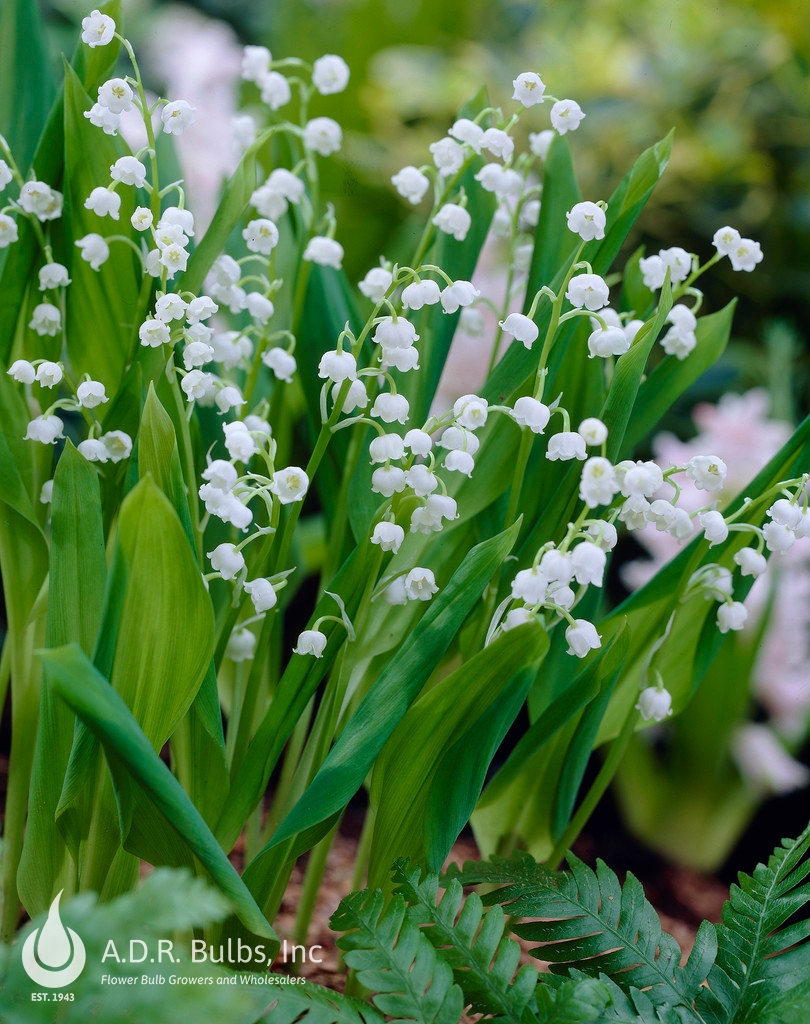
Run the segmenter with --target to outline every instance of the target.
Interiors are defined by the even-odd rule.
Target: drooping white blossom
[[[543,102],[545,85],[539,75],[533,72],[525,72],[518,75],[513,82],[513,99],[519,101],[525,107],[530,107]]]
[[[79,384],[77,390],[77,398],[80,404],[85,408],[95,408],[108,401],[105,390],[104,384],[98,381],[88,380]]]
[[[306,494],[309,484],[309,480],[305,471],[299,467],[291,466],[274,473],[269,488],[272,493],[276,494],[281,504],[287,504],[301,500]]]
[[[672,714],[672,701],[670,693],[664,687],[647,687],[640,693],[638,701],[635,706],[644,720],[659,722],[663,721]]]
[[[193,125],[196,119],[196,109],[185,100],[177,100],[167,103],[162,109],[160,115],[164,133],[176,136],[182,135],[185,129]]]
[[[114,20],[97,9],[82,20],[82,41],[92,48],[107,45],[113,38],[116,28]]]
[[[121,197],[115,192],[111,191],[104,187],[100,186],[93,189],[89,197],[85,200],[84,207],[99,216],[109,216],[114,220],[118,221],[121,202]]]
[[[399,524],[383,521],[376,524],[371,537],[371,543],[377,545],[384,551],[391,551],[396,554],[404,540],[405,534],[403,528]]]
[[[469,212],[460,205],[452,203],[445,203],[431,221],[443,232],[451,235],[458,241],[463,241],[466,237],[472,222]]]
[[[213,551],[207,553],[213,569],[224,580],[233,580],[246,566],[244,555],[233,543],[221,543]]]
[[[63,264],[52,262],[43,266],[38,273],[40,290],[50,290],[68,286],[71,282],[67,269]]]
[[[566,215],[568,228],[585,241],[604,238],[606,219],[605,211],[594,202],[585,201],[575,204]]]
[[[64,425],[61,419],[55,415],[39,416],[28,423],[27,431],[23,438],[27,440],[35,440],[45,444],[55,444],[58,439],[62,438]]]
[[[301,631],[296,646],[293,650],[293,653],[301,655],[310,655],[316,658],[322,658],[327,642],[327,638],[325,634],[318,630],[308,630]]]
[[[310,238],[303,254],[303,259],[339,270],[341,269],[344,252],[343,246],[334,239],[323,236],[315,236]]]
[[[607,284],[599,275],[591,274],[578,274],[571,279],[565,296],[574,308],[586,308],[591,311],[598,311],[609,303],[609,290]]]
[[[563,135],[578,128],[585,115],[580,106],[576,101],[569,99],[563,99],[553,105],[550,112],[550,121],[559,134]]]
[[[107,81],[100,86],[98,92],[98,101],[115,115],[131,110],[133,103],[133,91],[124,78],[114,78]]]
[[[572,459],[585,460],[587,457],[585,439],[576,431],[564,431],[551,436],[548,443],[546,458],[552,461],[567,461]]]
[[[586,619],[574,619],[575,625],[569,625],[565,632],[565,638],[569,645],[567,653],[575,655],[580,658],[586,657],[589,651],[601,647],[601,638],[593,624]]]
[[[278,243],[279,235],[276,225],[271,221],[265,218],[258,218],[250,221],[242,233],[248,249],[252,252],[264,255],[269,255]]]
[[[433,572],[429,568],[415,567],[405,577],[405,592],[408,600],[429,601],[438,590]]]
[[[429,179],[416,167],[408,165],[392,176],[391,181],[398,193],[412,204],[416,205],[422,200],[430,185]]]
[[[325,117],[317,117],[307,122],[304,129],[303,138],[305,146],[325,157],[339,150],[342,145],[342,130],[339,124],[331,118]]]
[[[510,414],[513,420],[521,427],[528,427],[533,433],[542,434],[549,421],[551,413],[548,407],[538,400],[528,396],[524,396],[517,399]]]
[[[601,505],[609,505],[619,489],[619,486],[613,466],[609,460],[600,456],[590,457],[584,464],[580,482],[579,494],[582,501],[591,509]]]
[[[346,89],[350,76],[350,69],[344,60],[340,56],[329,54],[316,59],[313,66],[312,80],[319,94],[326,95],[339,93]]]
[[[540,333],[536,323],[527,316],[519,313],[510,313],[504,321],[499,321],[504,333],[511,335],[523,343],[526,348],[530,349]]]

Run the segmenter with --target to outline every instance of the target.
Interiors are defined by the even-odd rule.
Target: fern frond
[[[518,885],[527,885],[540,884],[554,877],[554,873],[538,863],[528,852],[517,850],[509,858],[493,855],[489,861],[466,861],[462,868],[455,864],[449,865],[447,872],[440,878],[440,884],[445,885],[450,881],[457,880],[463,887],[481,884]]]
[[[810,919],[805,919],[789,925],[785,922],[810,901],[810,856],[810,829],[809,825],[797,840],[786,840],[775,850],[766,865],[759,864],[752,876],[739,874],[739,884],[731,887],[730,897],[723,909],[723,923],[717,927],[718,949],[716,963],[708,976],[708,990],[701,990],[698,1005],[707,1021],[729,1024],[759,1024],[766,1007],[782,1000],[805,981],[810,963]],[[808,1000],[805,1019],[810,1019],[810,1004]]]
[[[302,985],[279,986],[276,990],[274,999],[269,1005],[262,1016],[262,1020],[271,1021],[275,1024],[347,1024],[383,1024],[383,1017],[373,1006],[332,991],[310,982],[306,982]]]
[[[378,890],[371,894],[367,891],[351,894],[342,901],[329,923],[334,930],[346,933],[336,943],[344,951],[346,964],[356,971],[359,982],[374,993],[373,1003],[379,1010],[393,1019],[394,1024],[457,1024],[464,1009],[463,991],[454,983],[452,970],[437,954],[417,923],[406,915],[405,901],[402,896],[394,896],[386,908],[383,894]]]
[[[648,995],[632,987],[626,993],[605,974],[596,979],[576,969],[571,969],[569,976],[546,975],[537,988],[537,1003],[538,1024],[629,1024],[692,1024],[695,1018],[687,1008],[668,1004],[655,1004]]]
[[[531,953],[556,965],[575,966],[593,976],[604,973],[626,991],[633,988],[646,990],[653,1003],[681,1004],[691,1012],[698,987],[705,979],[717,950],[711,925],[700,930],[691,956],[684,968],[679,967],[680,949],[675,939],[663,931],[657,914],[645,897],[641,884],[629,873],[623,888],[615,874],[600,860],[596,873],[570,854],[571,871],[553,874],[546,871],[533,871],[523,857],[517,860],[519,879],[484,897],[485,902],[504,904],[513,916],[543,918],[514,927],[517,935],[542,944]],[[508,873],[508,861],[497,866],[502,877]],[[474,872],[461,872],[466,879]]]
[[[451,880],[438,903],[439,880],[435,874],[429,874],[422,880],[420,868],[409,868],[406,862],[398,861],[393,868],[397,891],[410,906],[408,916],[423,926],[423,932],[445,961],[453,968],[455,979],[462,989],[466,1000],[474,1012],[488,1014],[496,1024],[536,1024],[536,1017],[528,1007],[537,985],[538,972],[532,965],[524,965],[518,970],[520,947],[515,941],[504,936],[505,918],[501,907],[493,907],[486,915],[479,895],[471,894],[465,902],[461,884]]]

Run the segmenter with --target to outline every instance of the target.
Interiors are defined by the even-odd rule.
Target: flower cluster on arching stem
[[[575,100],[550,96],[540,75],[528,70],[513,80],[514,113],[492,107],[454,122],[421,166],[403,166],[390,181],[408,206],[427,205],[425,233],[410,266],[382,260],[357,285],[370,308],[359,331],[347,324],[321,355],[317,366],[323,444],[337,431],[357,426],[370,433],[367,451],[375,512],[367,539],[380,558],[370,600],[401,606],[430,602],[445,583],[439,570],[407,561],[407,536],[440,534],[466,515],[455,496],[463,479],[473,479],[490,416],[505,416],[525,446],[541,438],[545,460],[579,465],[579,511],[560,539],[545,541],[509,583],[509,594],[492,616],[488,640],[532,620],[563,628],[569,654],[582,659],[602,645],[598,626],[575,612],[589,588],[602,586],[618,528],[658,530],[682,541],[700,530],[710,548],[724,544],[731,532],[749,531],[751,544],[734,552],[735,572],[709,562],[691,580],[681,600],[700,596],[716,602],[719,631],[739,630],[746,621],[746,604],[734,597],[735,577],[762,575],[770,554],[809,534],[806,479],[783,482],[762,526],[744,521],[745,505],[729,517],[714,502],[727,474],[724,460],[706,453],[665,469],[650,461],[612,461],[607,457],[609,430],[598,411],[573,425],[564,395],[544,395],[550,355],[563,323],[581,317],[588,323],[587,353],[608,375],[641,337],[643,311],[619,312],[611,306],[610,285],[581,254],[611,230],[611,210],[603,200],[575,202],[564,216],[577,248],[562,285],[525,296],[536,228],[542,207],[541,166],[555,137],[577,130],[586,116]],[[229,584],[238,613],[226,654],[237,662],[253,657],[256,637],[251,627],[273,611],[293,567],[244,555],[249,545],[271,550],[279,533],[293,530],[323,451],[317,446],[307,467],[278,464],[276,397],[298,385],[295,310],[277,314],[279,250],[289,243],[279,225],[292,213],[305,233],[298,273],[313,265],[340,270],[344,253],[334,208],[317,202],[318,161],[341,151],[344,131],[335,119],[307,114],[309,98],[344,91],[351,73],[341,57],[328,53],[310,64],[297,58],[275,59],[265,46],[244,48],[242,81],[262,98],[268,123],[241,114],[235,130],[240,147],[257,152],[271,137],[283,134],[296,158],[256,182],[241,233],[241,248],[218,253],[200,291],[183,288],[196,235],[182,182],[160,185],[154,130],[176,137],[196,126],[195,109],[183,98],[148,100],[131,48],[108,16],[95,11],[82,22],[82,41],[94,48],[120,38],[133,63],[132,74],[103,82],[85,118],[102,133],[117,135],[123,114],[138,114],[148,142],[140,151],[117,159],[83,202],[99,227],[75,242],[82,259],[96,272],[109,262],[113,246],[125,244],[137,254],[150,302],[134,329],[137,345],[160,352],[168,382],[191,419],[196,408],[214,409],[222,431],[197,485],[202,533],[213,516],[233,532],[209,551],[206,581]],[[498,313],[493,363],[502,339],[539,353],[531,388],[501,405],[469,392],[415,420],[402,381],[420,372],[420,337],[414,315],[430,306],[470,331],[481,330],[485,308]],[[17,359],[8,370],[35,411],[25,438],[52,445],[65,436],[60,410],[80,413],[89,427],[77,450],[100,468],[129,458],[133,439],[98,415],[108,400],[103,383],[88,376],[74,382],[65,361]],[[699,275],[726,256],[735,270],[750,271],[763,258],[759,244],[725,225],[713,235],[714,255],[704,263],[676,245],[638,261],[644,284],[655,294],[668,282],[673,299],[661,345],[665,356],[684,361],[701,343]],[[0,213],[0,247],[17,243],[20,217],[35,225],[43,254],[38,276],[42,300],[33,310],[28,330],[41,337],[64,336],[64,299],[71,282],[67,268],[54,260],[49,227],[62,214],[62,195],[43,181],[22,179],[6,146],[0,165],[0,189],[16,181],[18,193]],[[495,199],[492,233],[507,242],[510,284],[503,303],[494,303],[473,281],[455,278],[425,258],[437,236],[462,245],[474,227],[470,187]],[[330,640],[323,624],[334,620],[353,639],[353,626],[339,595],[332,595],[340,614],[318,616],[297,638],[297,656],[323,658]],[[637,704],[643,718],[661,720],[672,711],[663,678],[649,667]],[[530,152],[517,152],[514,127],[548,102],[550,127],[529,134]],[[696,512],[679,507],[679,476],[706,493],[706,505]],[[126,236],[105,228],[118,221],[127,189],[135,203]],[[519,473],[512,484],[516,503],[523,481]],[[279,559],[287,559],[290,547],[281,539]],[[283,118],[287,107],[299,111],[298,120]],[[522,294],[524,313],[512,308]]]

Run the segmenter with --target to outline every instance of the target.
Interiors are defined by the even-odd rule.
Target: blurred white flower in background
[[[797,767],[788,772],[777,770],[792,762],[781,743],[780,737],[789,743],[804,736],[810,716],[810,553],[806,544],[796,544],[787,553],[770,556],[770,571],[756,581],[745,603],[750,613],[741,635],[756,635],[764,614],[770,614],[750,676],[753,692],[770,717],[767,725],[741,727],[732,752],[742,773],[754,784],[779,793],[806,783],[808,776]],[[768,418],[769,397],[763,389],[754,389],[742,395],[725,394],[716,405],[699,404],[692,414],[699,433],[686,443],[669,434],[659,435],[652,444],[657,462],[665,469],[674,464],[682,464],[701,453],[712,451],[725,460],[729,470],[721,491],[711,494],[722,506],[744,488],[790,436],[790,424]],[[624,565],[621,579],[632,589],[643,586],[682,546],[667,533],[646,529],[634,535],[653,557]],[[682,476],[679,505],[691,512],[707,505],[707,493]],[[753,772],[751,765],[779,746],[782,755],[770,783]],[[750,554],[739,561],[750,562]],[[770,770],[763,760],[762,771]]]

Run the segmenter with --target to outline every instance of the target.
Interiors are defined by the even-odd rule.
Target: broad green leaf
[[[665,169],[671,148],[672,136],[671,132],[666,138],[643,152],[610,198],[607,209],[605,239],[588,242],[581,258],[590,262],[596,274],[606,275],[634,223]],[[492,401],[500,402],[518,390],[536,367],[539,352],[526,350],[521,344],[513,343],[494,370],[485,388],[485,395]],[[548,301],[542,300],[535,317],[542,338],[547,325],[550,307]],[[558,353],[562,352],[576,325],[574,320],[574,327],[569,323],[560,334]],[[558,287],[570,263],[570,259],[559,269],[554,281],[546,282],[554,288]],[[553,376],[548,381],[549,393],[554,391]],[[563,233],[567,228],[561,221],[558,230]]]
[[[170,417],[158,399],[151,380],[142,413],[140,430],[138,434],[138,470],[140,479],[150,474],[155,483],[170,501],[181,523],[193,550],[195,543],[174,428]]]
[[[555,135],[544,163],[542,199],[526,293],[525,313],[530,305],[536,292],[546,284],[551,284],[560,266],[568,261],[577,244],[577,237],[567,229],[565,214],[575,204],[582,199],[576,179],[568,140],[561,136]]]
[[[109,259],[95,272],[82,257],[74,242],[89,233],[108,233],[109,220],[85,209],[84,203],[94,187],[109,179],[110,166],[129,151],[120,138],[106,135],[90,124],[84,114],[93,104],[72,67],[65,66],[65,212],[67,259],[72,283],[67,292],[67,332],[70,360],[77,377],[86,372],[106,385],[108,392],[115,394],[127,362],[135,353],[138,344],[137,329],[142,317],[140,294],[143,276],[140,264],[130,247],[119,242],[111,242]],[[136,204],[131,189],[119,192],[122,197],[120,221],[127,224]]]
[[[30,417],[20,390],[8,375],[5,365],[0,362],[0,500],[13,509],[39,532],[44,546],[45,538],[33,501],[39,496],[33,493],[46,477],[38,478],[41,474],[48,471],[52,454],[51,447],[24,439]],[[43,454],[48,460],[48,470],[43,465]]]
[[[212,658],[213,622],[210,602],[194,556],[178,517],[163,494],[148,476],[133,489],[123,503],[118,522],[117,542],[108,579],[103,615],[93,656],[97,670],[108,678],[158,752],[193,703]],[[118,835],[106,838],[87,826],[90,815],[107,820],[113,815],[112,794],[97,792],[98,752],[83,729],[77,730],[58,811],[59,824],[69,843],[88,842],[92,848],[81,857],[90,864],[110,864],[118,851]],[[121,783],[124,823],[138,823],[131,806],[140,796]],[[124,835],[125,846],[145,852],[138,835]],[[149,847],[150,858],[160,860],[160,839]],[[178,857],[166,857],[175,864]]]
[[[440,871],[452,846],[469,820],[484,787],[485,779],[496,753],[523,706],[536,675],[536,667],[530,665],[520,669],[503,691],[478,719],[467,723],[466,731],[447,747],[436,768],[425,812],[424,830],[427,865],[431,871]]]
[[[637,416],[636,403],[640,388],[644,387],[645,372],[650,351],[661,333],[672,305],[671,289],[668,275],[662,288],[657,310],[638,332],[629,351],[616,361],[612,383],[600,417],[608,428],[607,457],[617,463],[629,423],[635,425]],[[669,406],[659,398],[658,408],[661,412]]]
[[[399,648],[344,729],[306,793],[276,832],[268,846],[273,846],[324,819],[346,804],[359,788],[380,751],[450,645],[458,629],[479,598],[494,572],[510,551],[519,528],[518,524],[473,548],[445,586],[434,599],[414,630]]]
[[[288,739],[345,639],[345,629],[331,622],[326,622],[320,627],[329,639],[322,660],[299,656],[291,658],[278,684],[270,705],[255,734],[244,758],[234,772],[230,794],[215,832],[224,848],[231,849],[247,818],[262,798],[272,773]],[[366,586],[371,545],[367,539],[352,554],[330,585],[331,590],[341,596],[350,618],[354,615]],[[322,615],[333,615],[336,607],[332,598],[323,596],[313,611],[312,621]]]
[[[146,477],[128,496],[121,509],[117,539],[130,570],[118,628],[111,682],[157,750],[167,740],[195,697],[212,655],[213,623],[210,602],[196,562],[180,523],[164,494]]]
[[[591,718],[587,736],[598,725],[604,712],[605,697],[612,694],[627,647],[627,634],[607,642],[599,652],[573,675],[570,663],[572,659],[561,645],[553,644],[537,677],[537,687],[547,703],[515,746],[504,764],[487,786],[472,817],[473,830],[482,852],[495,852],[505,838],[510,844],[517,835],[535,857],[548,857],[559,833],[567,824],[590,751],[580,723]]]
[[[621,450],[630,453],[636,445],[652,431],[664,412],[722,355],[729,338],[736,299],[721,310],[699,318],[696,329],[697,347],[685,360],[679,360],[674,356],[667,356],[640,386]]]
[[[420,336],[419,351],[420,368],[419,373],[395,374],[402,393],[407,397],[410,404],[410,415],[414,423],[422,423],[427,419],[461,313],[447,315],[439,303],[425,307],[415,321]],[[471,227],[463,243],[440,231],[425,261],[440,266],[452,280],[470,280],[476,267],[496,206],[494,196],[481,188],[474,176],[484,163],[477,158],[465,171],[459,180],[468,197],[467,208],[472,218]],[[440,287],[444,287],[444,281],[439,281]]]
[[[229,781],[215,668],[212,660],[187,716],[179,724],[172,741],[178,776],[195,804],[210,825],[215,823],[227,793]],[[174,430],[171,419],[160,402],[150,381],[138,439],[139,475],[150,474],[172,503],[193,551],[195,542]]]
[[[33,0],[6,0],[0,11],[0,37],[3,41],[4,53],[0,68],[0,132],[6,139],[24,175],[34,154],[37,141],[45,123],[55,90],[38,4]]]
[[[46,637],[48,648],[76,642],[87,654],[91,653],[99,624],[106,577],[106,562],[98,477],[95,468],[68,442],[59,461],[55,477],[52,506],[50,575]],[[25,841],[18,877],[19,892],[30,915],[46,909],[59,889],[72,884],[73,871],[63,838],[54,821],[73,740],[74,717],[61,701],[53,700],[47,669],[44,673],[40,701],[40,715]]]
[[[353,292],[343,271],[313,264],[307,268],[306,297],[301,314],[296,355],[302,366],[316,368],[324,352],[335,348],[339,335],[348,324],[355,334],[359,333],[362,323]],[[331,521],[344,476],[350,438],[348,429],[333,435],[315,481],[327,518]],[[307,423],[313,442],[321,429],[320,392],[324,382],[313,372],[301,374],[301,382],[306,401]],[[368,509],[374,496],[368,497],[368,490],[361,500],[363,507]]]
[[[600,665],[599,680],[599,691],[583,710],[566,753],[561,769],[558,786],[552,797],[552,812],[550,824],[550,834],[556,841],[566,829],[574,813],[578,794],[593,752],[594,742],[606,709],[620,679],[629,644],[629,632],[625,629],[611,639]],[[540,802],[545,802],[541,795]]]
[[[41,656],[51,670],[54,689],[101,742],[109,761],[118,762],[144,790],[160,812],[188,845],[221,890],[231,901],[241,922],[254,933],[272,940],[277,952],[277,938],[234,868],[176,779],[158,755],[124,702],[78,647],[69,646],[44,652]]]
[[[407,711],[374,762],[370,797],[375,816],[373,838],[369,866],[369,887],[386,887],[391,864],[398,855],[424,863],[429,837],[426,833],[425,812],[431,798],[432,783],[448,746],[461,734],[466,734],[467,743],[478,749],[478,741],[465,728],[483,714],[526,666],[537,667],[548,645],[548,637],[539,625],[535,624],[508,631],[418,698]],[[451,797],[448,813],[455,818],[454,802]],[[455,835],[439,860],[441,866]]]
[[[229,236],[244,214],[257,183],[256,154],[258,146],[254,144],[246,152],[229,180],[212,221],[190,258],[186,270],[180,279],[178,287],[197,295],[201,292],[205,278],[217,257],[223,252]]]
[[[19,218],[19,242],[0,252],[0,359],[9,362],[18,321],[37,262],[42,259],[36,235],[23,218]],[[61,87],[52,105],[31,165],[38,178],[56,189],[62,189],[64,153],[64,88]],[[94,91],[96,86],[107,78],[118,56],[120,45],[115,38],[108,46],[91,49],[80,42],[71,63],[88,91]],[[120,0],[109,0],[99,5],[100,12],[110,15],[120,24]],[[16,76],[20,69],[11,61],[3,61],[2,66]],[[35,354],[40,355],[42,338],[36,338],[40,346]],[[57,250],[56,256],[64,261],[64,254]],[[4,41],[7,37],[4,31],[0,36]],[[26,164],[21,169],[25,174]]]
[[[642,153],[612,195],[608,203],[605,239],[599,242],[594,241],[587,244],[582,257],[591,263],[596,274],[606,275],[637,218],[665,171],[671,154],[674,128],[665,137]]]

